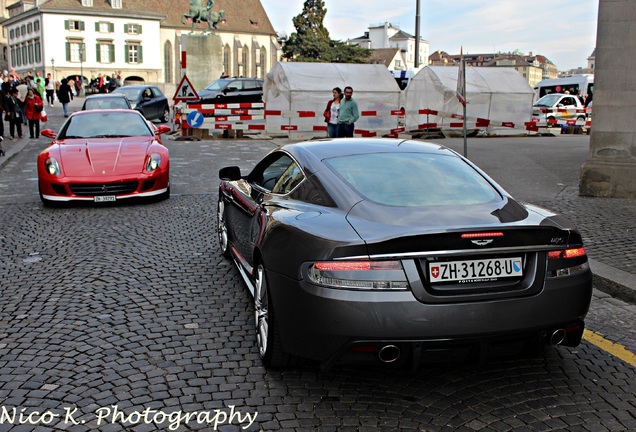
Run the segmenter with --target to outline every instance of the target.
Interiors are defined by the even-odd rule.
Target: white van
[[[572,95],[578,95],[579,91],[584,99],[587,98],[588,94],[593,93],[594,78],[594,74],[578,74],[566,77],[553,79],[542,80],[534,87],[535,93],[535,101],[541,98],[547,94],[556,93],[568,93]]]

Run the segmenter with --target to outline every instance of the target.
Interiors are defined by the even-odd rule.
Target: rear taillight
[[[400,261],[324,261],[310,264],[307,269],[306,274],[308,280],[315,284],[333,288],[365,290],[408,290],[408,283]]]
[[[585,249],[582,247],[578,248],[572,248],[548,252],[548,277],[558,277],[571,276],[582,273],[588,270],[589,266]]]

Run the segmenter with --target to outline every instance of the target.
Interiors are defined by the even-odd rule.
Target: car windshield
[[[541,106],[550,107],[554,106],[559,99],[560,99],[561,95],[557,94],[551,94],[543,97],[537,101],[534,106]]]
[[[87,110],[100,109],[129,109],[130,107],[125,97],[90,97],[85,100],[85,108],[83,108]]]
[[[496,189],[479,173],[461,159],[454,156],[446,156],[423,153],[375,153],[371,154],[359,154],[337,157],[325,160],[326,165],[339,176],[362,197],[383,205],[414,207],[424,206],[481,204],[502,199]]]
[[[206,85],[205,90],[214,91],[219,91],[225,88],[231,80],[224,79],[220,79],[213,82],[207,86]]]
[[[139,99],[140,94],[142,90],[141,88],[122,87],[118,87],[114,92],[115,93],[120,93],[125,95],[127,99],[131,101],[135,101]]]
[[[63,127],[58,136],[58,140],[82,138],[99,138],[120,137],[143,136],[152,136],[154,135],[143,117],[135,112],[98,112],[74,115],[68,121]]]

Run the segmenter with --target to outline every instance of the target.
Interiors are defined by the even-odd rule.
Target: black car
[[[158,120],[163,123],[168,122],[170,118],[170,109],[168,101],[166,97],[158,87],[150,85],[131,85],[116,88],[111,94],[122,94],[127,97],[131,104],[132,108],[140,112],[149,120]]]
[[[83,104],[81,110],[106,109],[131,109],[132,107],[130,102],[126,96],[122,94],[110,93],[103,94],[96,94],[87,96]]]
[[[567,219],[545,209],[518,202],[477,167],[452,150],[435,143],[406,140],[353,138],[288,144],[272,151],[246,176],[235,166],[221,169],[217,216],[219,241],[223,254],[233,259],[254,297],[256,336],[261,357],[268,366],[287,366],[300,356],[328,365],[340,361],[420,364],[448,353],[486,358],[487,354],[533,350],[546,344],[576,346],[581,341],[592,292],[592,276],[580,233]]]
[[[261,102],[263,95],[263,80],[250,78],[222,78],[211,83],[202,90],[197,92],[200,100],[192,103],[203,104],[230,103],[248,103]]]

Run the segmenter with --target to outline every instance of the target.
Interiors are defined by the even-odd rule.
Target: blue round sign
[[[202,125],[204,120],[204,117],[201,113],[197,111],[193,111],[189,113],[187,117],[187,121],[188,125],[192,128],[198,128]]]

